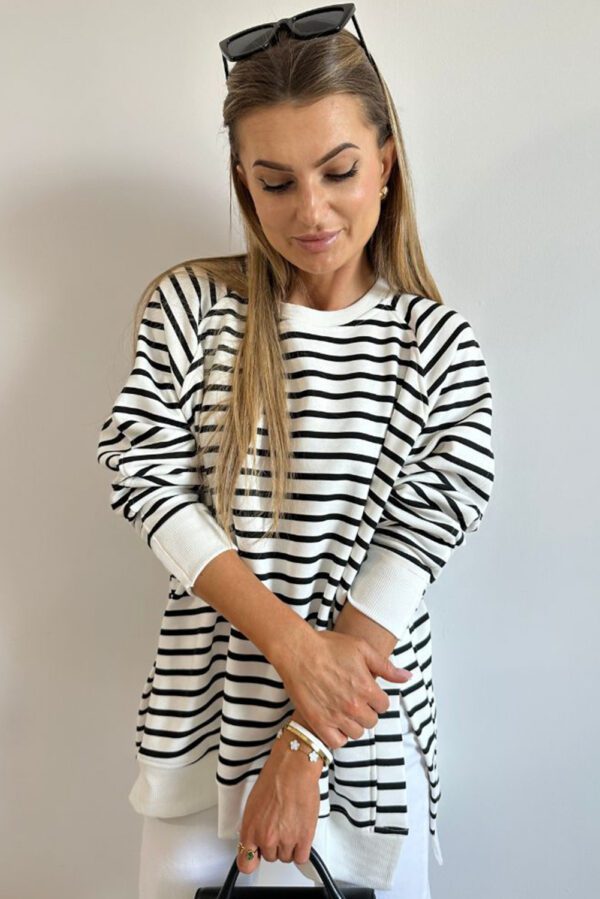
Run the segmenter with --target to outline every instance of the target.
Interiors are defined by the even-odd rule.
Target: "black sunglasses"
[[[355,16],[355,4],[350,3],[320,7],[300,13],[289,18],[283,18],[276,22],[266,23],[252,27],[236,33],[219,42],[227,79],[229,75],[227,60],[234,62],[252,55],[275,43],[280,28],[287,28],[292,37],[303,40],[338,32],[344,27],[351,17],[358,34],[359,40],[369,60],[379,75],[375,61],[367,49]]]

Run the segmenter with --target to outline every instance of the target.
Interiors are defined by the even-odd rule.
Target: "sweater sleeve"
[[[495,472],[494,454],[492,448],[492,397],[487,369],[480,346],[469,323],[454,309],[446,320],[452,332],[442,347],[438,341],[427,341],[428,349],[422,361],[429,402],[427,419],[398,476],[374,533],[366,555],[347,594],[347,599],[359,610],[400,639],[413,617],[428,586],[435,581],[453,553],[465,540],[466,534],[477,531],[489,501]]]
[[[238,549],[201,500],[202,486],[196,462],[197,446],[191,423],[192,414],[190,396],[184,394],[184,382],[192,364],[199,365],[198,310],[205,282],[190,278],[188,296],[175,274],[163,278],[149,300],[137,333],[135,361],[107,419],[101,428],[97,450],[97,462],[111,471],[110,505],[112,510],[130,523],[166,568],[189,592],[202,569],[217,555],[228,549]]]

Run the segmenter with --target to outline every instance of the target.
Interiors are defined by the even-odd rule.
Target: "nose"
[[[296,219],[305,225],[304,231],[309,232],[321,224],[324,228],[328,217],[329,199],[329,194],[327,189],[323,184],[311,183],[298,186],[296,193]]]

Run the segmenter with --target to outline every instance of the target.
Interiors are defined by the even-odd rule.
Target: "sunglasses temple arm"
[[[225,77],[227,80],[229,73],[226,59],[223,53],[222,55],[222,59],[225,71]]]
[[[357,32],[361,42],[363,45],[363,47],[366,47],[363,37],[357,22],[356,17],[353,13],[351,17],[355,28]]]
[[[358,25],[355,14],[354,13],[351,17],[353,23],[358,35],[361,44],[366,54],[370,61],[373,61],[371,56],[368,50],[361,31]]]

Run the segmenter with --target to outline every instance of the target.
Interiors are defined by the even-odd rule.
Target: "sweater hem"
[[[216,782],[217,751],[209,751],[200,761],[181,767],[168,767],[152,763],[138,758],[139,772],[129,796],[129,801],[136,812],[142,815],[169,818],[189,815],[218,806],[218,839],[238,839],[246,801],[256,782],[257,776],[249,778],[237,787],[227,787]],[[323,860],[335,881],[342,881],[373,889],[391,890],[395,874],[405,836],[401,834],[387,834],[364,829],[358,831],[344,816],[334,811],[318,819],[315,835],[312,844]],[[320,877],[311,862],[300,864],[293,862],[303,875],[317,885],[321,885]],[[438,834],[430,831],[433,853],[438,864],[443,864]],[[225,822],[235,821],[234,826],[226,826]]]
[[[149,762],[138,757],[138,775],[128,797],[130,803],[137,813],[145,816],[170,818],[183,816],[204,810],[218,804],[218,797],[216,779],[217,747],[213,748],[202,759],[183,767],[168,767]]]

